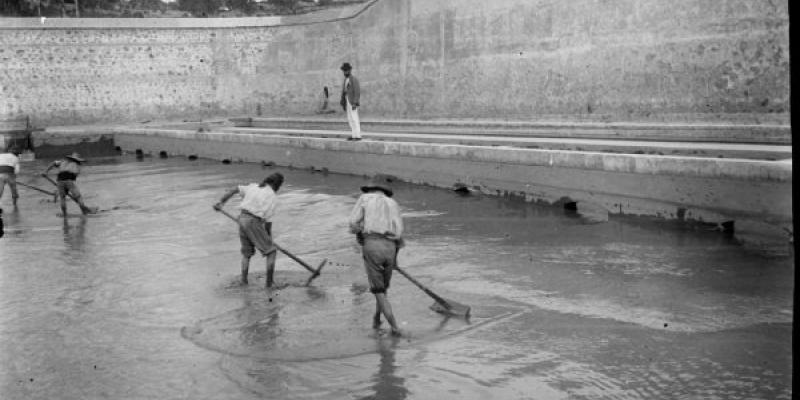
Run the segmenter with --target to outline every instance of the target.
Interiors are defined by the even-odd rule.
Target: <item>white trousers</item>
[[[346,105],[346,109],[348,121],[350,127],[352,132],[351,137],[356,138],[361,138],[361,134],[359,116],[357,108],[354,110],[351,104],[347,98],[346,100],[347,104]]]

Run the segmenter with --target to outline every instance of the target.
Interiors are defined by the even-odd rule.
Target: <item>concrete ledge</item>
[[[765,160],[778,160],[792,158],[792,147],[788,145],[732,143],[687,142],[582,138],[530,137],[507,135],[483,135],[473,134],[402,132],[377,132],[371,131],[362,131],[362,135],[369,140],[404,142],[412,142],[483,146],[502,146],[526,149],[543,149],[567,151],[586,151],[593,152],[685,156],[712,158],[735,158]],[[345,139],[351,135],[350,130],[321,130],[274,128],[214,127],[216,131],[260,135],[282,135],[306,137],[337,138]],[[178,129],[190,129],[187,125]]]
[[[31,135],[31,142],[37,158],[50,158],[61,157],[76,150],[86,157],[108,156],[118,154],[115,149],[113,127],[106,127],[96,126],[94,127],[59,127],[52,129],[48,128],[42,131],[34,131]]]
[[[685,176],[763,181],[792,182],[792,161],[788,160],[778,162],[754,160],[627,154],[613,154],[593,152],[511,148],[427,143],[370,141],[350,142],[334,139],[214,132],[196,132],[174,129],[132,128],[115,128],[112,132],[154,137],[161,137],[188,140],[254,144],[311,149],[335,152],[348,152],[442,159],[455,159],[480,162],[524,165],[593,170],[636,174]]]
[[[364,118],[362,122],[362,129],[377,132],[387,132],[410,131],[421,133],[457,133],[461,135],[496,135],[536,137],[650,140],[662,141],[785,144],[792,144],[791,129],[790,124],[774,123],[757,124],[749,123],[722,123],[704,122],[684,123],[636,122],[524,121],[464,120],[442,120],[376,119]],[[347,123],[342,116],[332,117],[281,118],[254,118],[250,117],[230,118],[237,127],[287,128],[308,129],[336,129],[347,127]]]
[[[532,201],[555,205],[572,204],[581,212],[642,216],[717,224],[721,226],[737,226],[737,238],[747,237],[749,242],[784,242],[792,228],[792,160],[772,161],[586,152],[408,142],[371,141],[350,142],[339,139],[223,132],[114,126],[98,127],[48,128],[46,132],[34,133],[35,140],[40,146],[91,143],[96,137],[105,142],[111,136],[115,145],[128,152],[139,150],[145,154],[193,155],[211,159],[252,162],[359,175],[387,173],[409,182],[451,188],[456,186],[491,195],[515,195]]]

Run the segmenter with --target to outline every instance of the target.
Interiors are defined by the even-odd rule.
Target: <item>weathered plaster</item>
[[[698,120],[735,121],[787,120],[790,113],[788,3],[741,0],[714,2],[699,0],[526,1],[518,0],[379,0],[361,12],[339,13],[330,22],[316,23],[312,16],[299,21],[279,20],[214,21],[201,28],[203,20],[191,20],[164,27],[165,21],[121,20],[113,26],[62,27],[65,23],[38,25],[38,19],[0,23],[0,117],[30,115],[36,125],[185,118],[212,115],[305,115],[313,113],[323,85],[331,88],[335,105],[341,82],[340,63],[350,60],[363,86],[363,115],[416,118],[563,119],[687,121]]]

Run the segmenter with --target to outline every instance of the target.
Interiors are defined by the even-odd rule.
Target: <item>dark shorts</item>
[[[61,197],[65,197],[69,194],[76,198],[80,198],[81,194],[74,180],[59,180],[57,183],[58,188],[58,192]]]
[[[240,213],[238,220],[240,223],[239,235],[241,244],[241,252],[243,256],[250,257],[255,254],[255,249],[257,249],[265,256],[275,250],[271,237],[271,222],[265,222],[260,218],[254,216],[248,213]]]
[[[362,251],[367,276],[370,286],[371,293],[385,293],[389,287],[393,268],[396,266],[397,246],[396,242],[382,237],[367,235],[364,240]]]

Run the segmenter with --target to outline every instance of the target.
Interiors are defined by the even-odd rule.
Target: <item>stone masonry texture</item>
[[[0,119],[29,115],[36,126],[246,115],[281,116],[314,114],[323,86],[330,87],[333,105],[337,105],[342,78],[338,66],[349,60],[362,84],[362,115],[373,117],[402,118],[461,118],[687,122],[702,121],[788,124],[790,112],[790,77],[788,1],[738,0],[570,0],[376,0],[349,17],[292,24],[289,19],[257,26],[203,26],[203,20],[173,28],[140,20],[120,20],[105,26],[41,27],[38,19],[12,25],[0,23]]]

